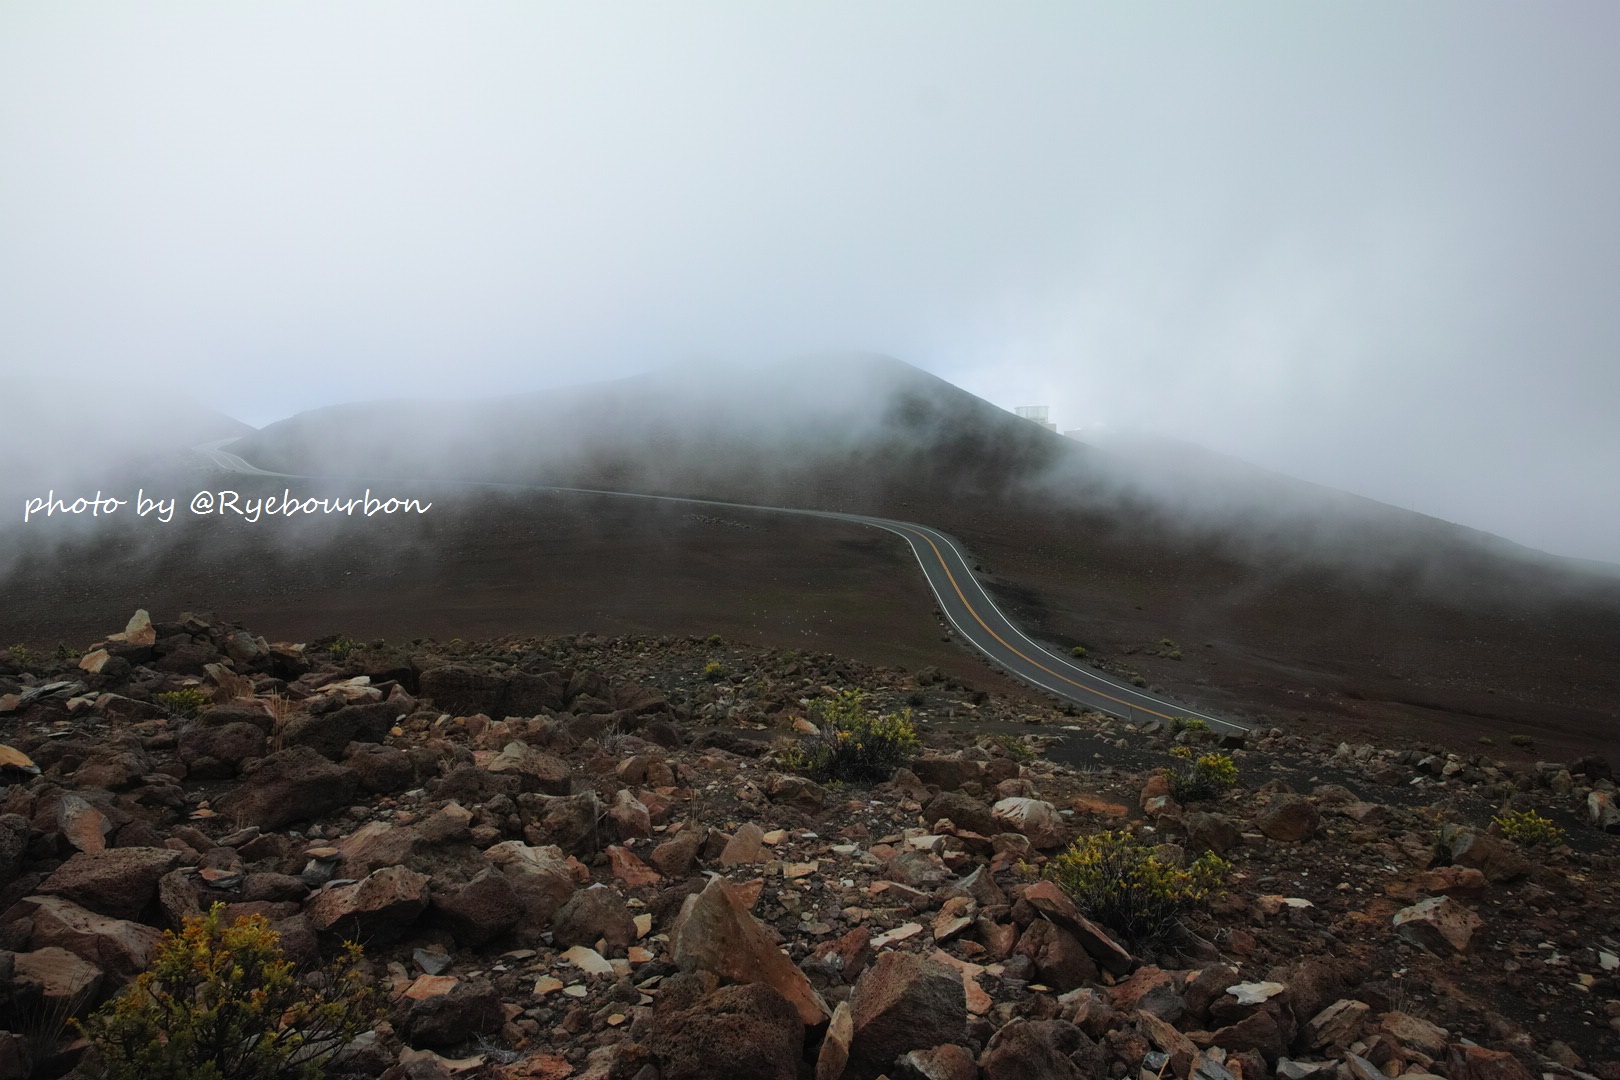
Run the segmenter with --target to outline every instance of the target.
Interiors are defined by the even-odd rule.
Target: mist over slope
[[[615,382],[572,387],[504,398],[445,402],[400,401],[356,404],[314,410],[274,424],[232,446],[232,450],[264,467],[299,473],[478,479],[564,484],[824,507],[869,508],[918,489],[982,496],[1029,485],[1084,448],[1069,444],[923,371],[885,357],[834,356],[764,367],[708,363],[687,364]]]
[[[942,502],[995,514],[1031,509],[1044,513],[1072,511],[1139,532],[1216,544],[1237,559],[1273,566],[1322,565],[1379,574],[1398,570],[1420,583],[1466,571],[1482,588],[1549,572],[1557,579],[1612,576],[1618,570],[1551,557],[1482,532],[1272,472],[1174,440],[1113,439],[1100,448],[1053,434],[918,368],[886,356],[838,355],[765,365],[687,364],[619,381],[490,399],[368,402],[313,410],[263,428],[230,448],[261,467],[306,475],[481,480],[604,488],[910,517],[921,504]]]
[[[191,467],[190,448],[200,443],[241,436],[253,430],[249,425],[195,403],[173,389],[134,382],[113,384],[68,378],[0,376],[0,402],[6,403],[0,429],[0,504],[6,507],[0,531],[21,521],[21,512],[12,513],[25,497],[43,496],[50,490],[69,499],[92,495],[98,489],[125,499],[138,484]]]

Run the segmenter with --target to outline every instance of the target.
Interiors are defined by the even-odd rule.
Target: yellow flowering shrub
[[[1190,753],[1174,754],[1185,763],[1178,769],[1166,770],[1171,779],[1172,796],[1182,804],[1211,799],[1234,786],[1237,780],[1237,765],[1229,754],[1214,752],[1192,757]]]
[[[1500,816],[1493,816],[1492,820],[1500,834],[1507,839],[1522,846],[1544,845],[1554,847],[1561,843],[1565,833],[1550,820],[1529,809],[1521,811],[1509,811]]]
[[[1046,876],[1062,888],[1084,914],[1138,945],[1158,943],[1173,935],[1181,914],[1201,903],[1224,883],[1231,863],[1209,852],[1183,870],[1159,858],[1153,849],[1126,830],[1097,832],[1077,839],[1067,850],[1047,863]]]
[[[908,709],[898,714],[873,715],[866,709],[862,693],[851,690],[811,703],[808,717],[819,729],[820,735],[790,747],[780,759],[785,767],[817,779],[857,782],[881,782],[888,779],[920,749],[921,742]]]
[[[279,938],[263,916],[246,916],[224,926],[222,905],[216,903],[207,915],[187,919],[180,933],[166,932],[152,966],[123,993],[79,1025],[92,1047],[87,1075],[106,1080],[300,1080],[324,1076],[326,1064],[356,1035],[373,1027],[381,1015],[382,999],[378,989],[362,972],[360,947],[352,943],[326,968],[300,979],[281,951]]]

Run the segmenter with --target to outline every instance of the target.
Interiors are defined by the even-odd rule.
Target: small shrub
[[[155,697],[155,703],[171,716],[189,719],[194,718],[213,701],[206,692],[194,687],[158,693]]]
[[[718,634],[711,634],[705,639],[705,643],[712,647],[719,647],[725,644],[724,638]]]
[[[1172,649],[1176,647],[1172,639],[1166,638],[1160,639],[1160,647],[1167,649]]]
[[[1210,852],[1205,854],[1184,870],[1160,859],[1152,848],[1127,831],[1106,831],[1083,836],[1049,863],[1045,875],[1059,885],[1086,915],[1126,938],[1134,946],[1162,943],[1174,934],[1182,914],[1204,902],[1224,881],[1231,864]]]
[[[1492,747],[1496,745],[1496,740],[1492,737],[1488,735],[1480,735],[1477,740],[1478,744],[1483,746]]]
[[[993,746],[1001,748],[1008,757],[1015,761],[1022,761],[1029,760],[1035,757],[1035,752],[1018,737],[1010,733],[999,733],[990,736],[987,741]]]
[[[1168,729],[1171,735],[1178,735],[1184,732],[1206,732],[1210,730],[1206,721],[1197,717],[1186,717],[1178,716],[1171,718],[1168,722]]]
[[[907,696],[907,704],[912,707],[922,707],[926,701],[926,695],[921,689],[910,691]]]
[[[1129,680],[1134,687],[1145,688],[1147,685],[1147,680],[1139,674],[1132,674]]]
[[[338,634],[328,647],[328,651],[334,661],[342,663],[354,652],[365,647],[363,643],[357,641],[345,634]]]
[[[1552,847],[1562,843],[1565,833],[1549,819],[1542,817],[1533,810],[1509,811],[1492,819],[1502,836],[1518,845],[1527,847],[1541,845]]]
[[[18,643],[11,646],[8,650],[13,660],[25,669],[37,666],[39,658],[26,644]]]
[[[325,1076],[325,1065],[351,1038],[375,1025],[382,1009],[379,991],[362,972],[360,947],[351,943],[330,966],[301,981],[281,952],[279,938],[262,915],[243,916],[227,927],[223,922],[223,905],[215,904],[206,916],[187,918],[180,933],[166,932],[151,968],[137,978],[128,990],[78,1026],[93,1047],[91,1075],[102,1080],[304,1080]]]
[[[874,717],[866,709],[860,691],[845,691],[830,699],[817,700],[809,705],[809,719],[818,726],[821,735],[793,746],[782,757],[783,766],[819,780],[870,783],[885,781],[920,749],[921,742],[908,711]]]
[[[1167,770],[1171,778],[1172,794],[1177,801],[1184,804],[1212,799],[1235,785],[1237,778],[1237,767],[1230,755],[1223,753],[1209,753],[1200,755],[1179,769]]]
[[[53,651],[53,659],[59,663],[76,662],[80,657],[80,652],[74,649],[65,642],[59,640]]]
[[[710,661],[703,666],[702,673],[703,678],[712,682],[718,681],[727,675],[727,667],[719,661]]]
[[[1077,645],[1070,650],[1072,656],[1079,659],[1083,659],[1087,657],[1088,653],[1087,649],[1083,646]]]
[[[1527,748],[1534,746],[1534,739],[1528,735],[1520,734],[1515,734],[1509,737],[1509,742],[1516,747]]]
[[[1167,658],[1178,661],[1182,659],[1182,652],[1178,649],[1171,649],[1162,654]]]

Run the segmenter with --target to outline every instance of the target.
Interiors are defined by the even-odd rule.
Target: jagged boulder
[[[961,974],[953,968],[910,953],[894,951],[882,953],[857,982],[850,1000],[853,1027],[847,1075],[854,1080],[872,1080],[893,1067],[897,1058],[910,1051],[964,1041],[967,1021],[966,998]]]
[[[240,784],[218,800],[216,809],[230,818],[268,830],[280,829],[297,821],[315,818],[350,803],[358,787],[357,777],[351,769],[335,764],[308,746],[296,746],[279,751],[261,759],[245,770]]]
[[[428,907],[430,877],[396,865],[377,870],[361,881],[329,887],[311,898],[304,911],[315,929],[340,935],[345,938],[384,942],[397,940]]]
[[[96,913],[118,919],[138,920],[156,899],[158,881],[180,862],[180,853],[164,848],[127,847],[76,853],[47,877],[37,890],[43,895],[63,897]]]
[[[686,1004],[677,994],[674,1007],[666,1007],[661,1000],[645,1033],[635,1050],[655,1064],[660,1080],[796,1080],[804,1038],[804,1022],[795,1007],[772,987],[758,982],[744,985],[722,987]]]
[[[1425,899],[1396,913],[1392,921],[1399,936],[1433,953],[1443,956],[1468,951],[1473,932],[1484,923],[1480,917],[1450,897],[1441,896]]]

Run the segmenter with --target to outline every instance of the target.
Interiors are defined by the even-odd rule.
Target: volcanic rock
[[[401,1033],[412,1045],[424,1047],[447,1047],[466,1043],[475,1036],[498,1033],[506,1021],[500,994],[487,979],[460,980],[447,992],[412,1001],[407,1009]]]
[[[264,757],[246,770],[239,785],[218,800],[216,809],[231,818],[269,830],[279,829],[296,821],[318,817],[351,802],[358,786],[356,775],[352,770],[329,761],[310,747],[297,745]]]
[[[657,1009],[639,1046],[655,1062],[660,1080],[796,1080],[804,1038],[804,1024],[795,1007],[771,986],[756,983],[720,988],[683,1007]]]
[[[991,809],[991,815],[998,831],[1012,831],[1025,835],[1036,848],[1046,849],[1061,846],[1067,834],[1066,827],[1056,808],[1050,803],[1042,800],[1016,797],[999,800]]]
[[[621,953],[637,939],[633,918],[621,897],[611,888],[598,884],[576,892],[554,917],[552,928],[553,939],[560,946],[584,945],[593,947],[598,939],[603,939],[609,952]]]
[[[595,852],[601,845],[601,835],[598,824],[601,814],[600,802],[593,791],[570,796],[551,796],[527,793],[519,795],[517,800],[525,825],[525,838],[533,845],[555,845],[568,854],[583,856]]]
[[[568,764],[556,756],[531,747],[520,741],[511,741],[487,766],[488,771],[495,774],[508,774],[518,776],[521,790],[555,796],[571,795],[572,777]]]
[[[1449,897],[1433,897],[1396,912],[1393,921],[1398,936],[1438,955],[1467,952],[1473,932],[1483,924],[1483,920],[1477,915]]]
[[[1314,835],[1320,824],[1320,815],[1316,807],[1309,799],[1298,795],[1284,794],[1273,798],[1255,818],[1255,825],[1263,834],[1273,840],[1298,844]]]
[[[684,971],[708,971],[723,978],[740,982],[762,982],[771,986],[792,1004],[806,1025],[821,1025],[831,1013],[806,976],[773,942],[766,931],[721,878],[713,878],[700,894],[689,896],[684,903],[672,939],[673,962]]]
[[[850,1000],[854,1031],[850,1049],[849,1076],[856,1080],[873,1080],[893,1066],[897,1058],[909,1051],[964,1041],[967,1016],[961,973],[937,962],[905,952],[884,952],[858,980]]]
[[[217,726],[198,724],[179,736],[178,753],[187,770],[188,779],[218,779],[235,777],[242,762],[264,755],[267,739],[258,726],[244,722],[235,722]]]
[[[491,868],[482,871],[463,885],[432,889],[432,906],[461,944],[477,946],[499,937],[513,928],[524,915],[524,904],[510,880],[497,869]]]
[[[62,896],[94,912],[118,919],[138,919],[155,899],[158,881],[179,863],[180,853],[164,848],[129,847],[77,853],[45,879],[38,890],[41,894]]]
[[[428,907],[430,877],[399,866],[389,866],[374,872],[361,881],[329,887],[311,898],[305,912],[316,930],[336,933],[346,938],[385,942],[397,939]]]
[[[398,707],[386,702],[349,705],[322,715],[297,714],[288,721],[283,736],[285,746],[307,746],[331,760],[340,759],[351,742],[380,743],[387,735],[398,716]]]
[[[990,1041],[980,1060],[984,1080],[1087,1080],[1103,1074],[1101,1052],[1081,1030],[1073,1024],[1059,1020],[1037,1021],[1014,1019],[1001,1028]],[[1094,1060],[1095,1069],[1083,1069],[1070,1058],[1079,1051]]]
[[[33,924],[32,944],[35,948],[60,947],[105,970],[130,978],[147,969],[161,940],[160,931],[137,922],[98,915],[60,897],[33,896],[23,902],[29,909]]]

